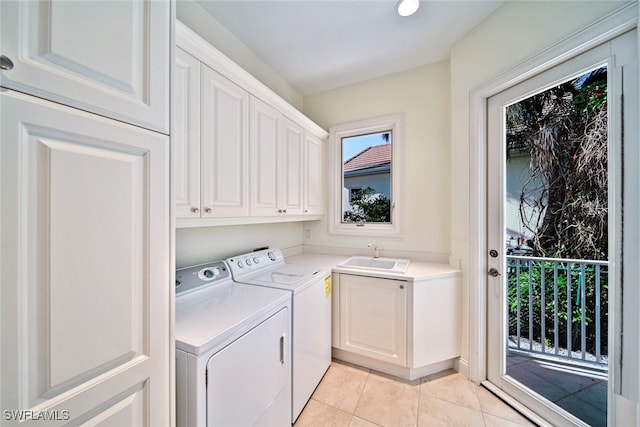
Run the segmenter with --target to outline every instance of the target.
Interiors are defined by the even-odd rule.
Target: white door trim
[[[486,228],[487,220],[486,209],[487,205],[486,168],[487,144],[487,99],[506,89],[637,27],[638,19],[638,3],[632,3],[621,8],[570,37],[556,44],[476,88],[470,92],[469,178],[470,200],[469,281],[469,380],[479,383],[487,378],[486,311],[487,262],[485,253],[487,247]]]

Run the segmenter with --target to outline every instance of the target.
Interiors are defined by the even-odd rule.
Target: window
[[[350,196],[349,200],[350,202],[357,198],[360,193],[362,190],[362,188],[349,188]],[[344,207],[343,209],[343,215],[344,213]]]
[[[343,124],[330,129],[330,151],[331,178],[330,187],[330,232],[334,234],[342,234],[376,236],[391,236],[400,234],[400,186],[401,154],[403,115],[397,114],[384,117]]]

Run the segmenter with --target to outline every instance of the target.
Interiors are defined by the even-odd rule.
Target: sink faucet
[[[371,249],[373,254],[374,259],[379,257],[379,248],[376,244],[372,243],[370,244],[368,244],[367,247]]]

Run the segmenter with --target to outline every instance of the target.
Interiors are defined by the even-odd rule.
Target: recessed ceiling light
[[[396,6],[396,10],[399,15],[404,17],[412,15],[416,12],[420,5],[419,0],[400,0]]]

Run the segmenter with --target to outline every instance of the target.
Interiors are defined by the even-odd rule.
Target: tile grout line
[[[422,382],[420,382],[418,388],[418,405],[416,413],[416,419],[415,426],[417,427],[419,426],[420,414],[421,403],[422,395]],[[427,381],[428,383],[428,378]]]
[[[367,376],[364,382],[361,390],[360,390],[358,398],[354,407],[351,414],[352,416],[352,421],[354,416],[356,416],[355,413],[365,388],[369,379],[371,372],[370,368],[369,370],[368,368],[367,375]]]

